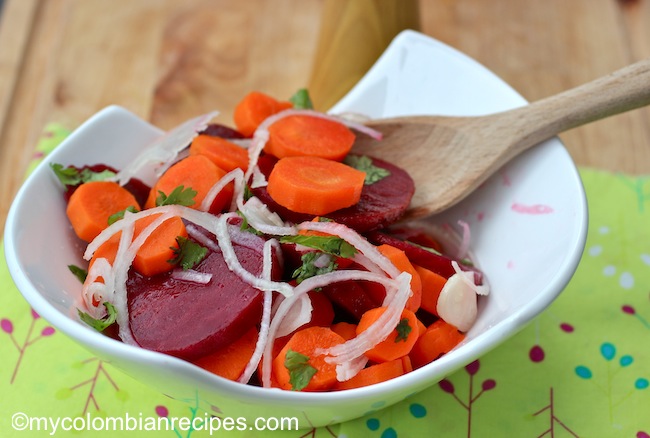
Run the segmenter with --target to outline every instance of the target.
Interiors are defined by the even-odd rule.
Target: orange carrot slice
[[[400,358],[406,355],[410,352],[418,338],[418,330],[417,319],[414,313],[408,309],[404,309],[401,314],[399,323],[387,338],[365,353],[366,357],[375,362],[386,362]],[[357,327],[357,335],[368,329],[385,311],[387,307],[379,307],[367,311],[363,314]]]
[[[131,207],[139,208],[138,202],[130,192],[115,182],[103,181],[95,181],[82,184],[76,189],[70,198],[66,209],[66,213],[77,236],[87,242],[91,241],[104,229],[109,225],[108,220],[110,216]]]
[[[252,327],[240,338],[223,348],[213,353],[196,360],[194,363],[198,366],[220,376],[233,381],[237,381],[247,366],[254,352],[256,345],[258,336],[258,332],[256,328]]]
[[[333,331],[343,337],[346,341],[356,337],[356,331],[357,325],[355,324],[344,322],[339,322],[334,324],[330,327]]]
[[[209,159],[201,155],[194,155],[183,159],[170,167],[159,179],[151,190],[144,208],[150,208],[156,206],[156,201],[161,192],[168,196],[178,187],[182,186],[186,189],[190,188],[198,193],[194,198],[194,203],[188,207],[199,209],[203,200],[209,191],[226,173],[224,170],[218,167]],[[230,203],[233,192],[233,184],[228,184],[215,199],[209,211],[215,213],[221,212]]]
[[[338,162],[317,157],[289,157],[278,160],[269,177],[267,189],[271,197],[279,204],[295,212],[319,215],[323,215],[355,204],[359,201],[365,177],[365,173]]]
[[[158,226],[144,242],[136,254],[132,264],[133,268],[142,275],[150,276],[169,271],[175,266],[168,261],[175,257],[174,249],[178,248],[177,237],[187,237],[187,232],[181,217],[171,217]],[[113,263],[118,250],[121,232],[118,232],[98,248],[89,262],[89,269],[91,268],[95,260],[99,258],[105,258],[109,263]],[[137,220],[135,224],[133,240],[149,225],[160,215],[150,215]]]
[[[438,316],[437,309],[437,304],[440,293],[447,280],[443,277],[426,268],[416,265],[415,264],[415,269],[418,273],[421,279],[422,289],[421,308],[434,315]]]
[[[265,151],[279,158],[298,156],[315,156],[341,162],[350,151],[355,141],[355,135],[344,125],[338,122],[318,117],[306,115],[293,115],[278,120],[269,127],[269,139],[265,147]]]
[[[340,344],[345,341],[342,337],[327,327],[310,327],[296,332],[273,361],[273,372],[278,385],[282,388],[288,390],[317,391],[324,391],[330,389],[336,382],[336,365],[325,362],[325,355],[316,355],[316,349],[327,348]],[[302,373],[308,371],[310,366],[315,372],[308,378],[308,383],[303,387],[294,388],[292,382],[296,383]],[[288,354],[295,364],[291,371],[287,367]],[[301,357],[305,360],[300,361]]]
[[[279,101],[272,97],[257,91],[253,91],[247,95],[236,105],[233,116],[236,127],[239,132],[248,137],[252,136],[257,127],[268,117],[281,111],[292,107],[291,102]]]
[[[401,358],[391,361],[375,364],[363,369],[357,373],[357,375],[346,381],[342,382],[337,382],[332,389],[335,390],[343,390],[363,387],[387,381],[400,376],[407,372],[404,368],[404,363]]]
[[[411,276],[411,287],[412,293],[407,302],[405,308],[415,312],[419,309],[421,304],[423,284],[420,277],[414,266],[407,257],[405,252],[390,245],[384,244],[377,247],[377,249],[395,265],[401,272],[408,272]],[[382,303],[385,297],[386,292],[384,287],[376,283],[365,283],[364,288],[372,297],[375,302]]]
[[[206,135],[199,135],[193,141],[190,146],[189,151],[189,155],[202,155],[210,159],[213,163],[226,172],[239,168],[246,172],[249,160],[248,153],[245,149],[223,138]]]
[[[419,338],[415,344],[409,355],[414,368],[419,368],[437,359],[442,355],[447,353],[462,341],[466,336],[458,331],[456,327],[440,319],[430,325],[424,335]]]

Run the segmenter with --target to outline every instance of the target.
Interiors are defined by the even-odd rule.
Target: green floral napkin
[[[580,170],[589,200],[590,226],[585,252],[576,274],[560,297],[527,327],[498,348],[425,391],[401,403],[347,423],[312,430],[263,432],[257,431],[217,431],[211,436],[343,437],[371,437],[384,438],[433,436],[456,437],[650,437],[650,177],[634,177],[587,169]],[[169,417],[207,418],[195,403],[177,402],[140,384],[94,356],[58,332],[30,308],[13,285],[2,254],[0,266],[0,437],[75,436],[137,437],[141,436],[198,437],[210,436],[206,431],[183,427],[167,431],[66,431],[41,424],[41,432],[35,431],[37,424],[32,418],[32,430],[19,431],[22,412],[31,417],[57,418],[72,417]],[[60,126],[50,125],[37,149],[37,159],[48,153],[68,132]]]

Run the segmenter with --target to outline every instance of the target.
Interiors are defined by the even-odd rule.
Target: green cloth
[[[650,225],[650,178],[625,176],[589,169],[580,169],[590,207],[590,225],[585,252],[575,275],[566,289],[552,305],[523,330],[490,353],[436,385],[396,405],[347,423],[309,431],[273,432],[215,432],[213,436],[339,437],[410,437],[433,436],[456,437],[650,437]],[[12,416],[19,411],[34,417],[118,416],[153,417],[165,415],[190,418],[208,415],[194,404],[175,401],[146,387],[98,359],[52,328],[29,307],[14,286],[2,257],[0,266],[0,437],[50,436],[51,431],[16,431],[11,424]],[[139,436],[200,437],[209,436],[208,432],[177,429],[173,431],[69,432],[58,430],[56,436]],[[66,133],[60,127],[50,126],[44,142],[39,145],[39,156],[48,153]]]

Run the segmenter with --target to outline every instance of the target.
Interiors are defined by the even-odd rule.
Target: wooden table
[[[73,128],[105,105],[118,104],[166,129],[188,118],[215,108],[223,111],[223,120],[230,120],[232,106],[247,91],[257,89],[278,96],[289,96],[298,88],[309,85],[318,45],[320,23],[327,0],[5,0],[0,26],[0,228],[45,124],[55,121]],[[595,78],[640,59],[650,57],[650,0],[420,0],[420,30],[467,53],[501,76],[529,100],[535,100]],[[578,165],[638,174],[650,172],[650,110],[644,108],[565,133],[562,137]],[[357,25],[366,26],[374,21],[360,17]],[[389,0],[349,0],[353,2],[393,1]]]

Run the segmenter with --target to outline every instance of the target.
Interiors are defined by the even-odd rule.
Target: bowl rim
[[[472,349],[458,349],[455,354],[443,356],[431,364],[394,379],[374,385],[349,390],[312,393],[308,392],[296,392],[245,385],[222,378],[181,359],[126,344],[84,327],[49,304],[21,270],[17,255],[13,250],[15,246],[14,236],[17,225],[17,202],[40,168],[46,166],[58,156],[57,151],[65,149],[66,144],[72,142],[104,119],[117,115],[139,118],[125,109],[112,104],[93,115],[76,130],[51,154],[41,162],[20,188],[8,213],[4,234],[5,256],[10,274],[24,297],[39,314],[61,331],[95,353],[95,348],[123,360],[149,363],[168,367],[170,371],[192,376],[197,383],[219,391],[236,394],[239,399],[257,402],[281,402],[286,405],[301,406],[326,406],[343,399],[347,401],[359,401],[374,397],[389,395],[397,389],[409,388],[416,392],[423,380],[436,384],[447,373],[453,372],[497,346],[523,328],[533,318],[540,313],[560,294],[575,272],[585,247],[588,223],[587,200],[577,167],[572,162],[574,172],[572,177],[580,189],[580,204],[576,210],[582,214],[578,218],[578,233],[573,236],[570,245],[571,251],[560,269],[542,291],[533,304],[517,311],[490,329],[488,338],[479,341],[486,333],[480,334],[475,338],[476,346]],[[407,30],[400,33],[357,85],[334,106],[333,110],[343,107],[347,101],[361,91],[371,76],[379,73],[389,56],[400,48],[407,46],[414,41],[423,41],[429,44],[435,44],[451,54],[459,57],[489,72],[485,67],[461,52],[441,42],[418,32]],[[152,129],[159,129],[142,121]]]

